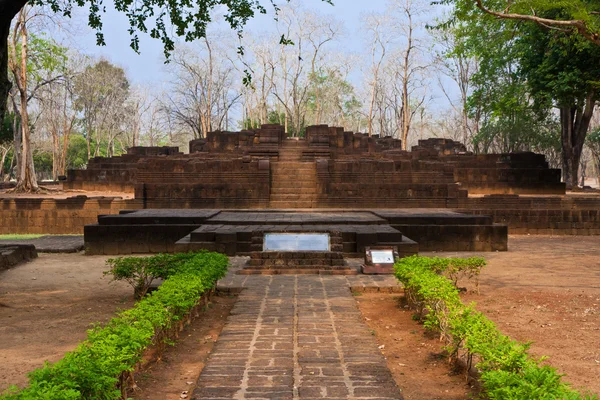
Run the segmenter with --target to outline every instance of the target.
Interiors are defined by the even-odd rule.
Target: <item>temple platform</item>
[[[97,224],[86,225],[84,233],[86,252],[90,254],[123,254],[196,251],[203,249],[220,252],[230,255],[250,255],[264,250],[264,236],[268,233],[328,233],[330,242],[330,251],[339,253],[346,257],[362,257],[367,246],[396,246],[401,257],[416,254],[419,250],[436,251],[502,251],[507,250],[507,225],[494,224],[490,216],[470,215],[445,209],[343,210],[263,210],[147,209],[135,211],[123,211],[117,215],[99,216]]]

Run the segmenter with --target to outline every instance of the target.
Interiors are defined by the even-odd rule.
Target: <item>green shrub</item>
[[[548,400],[560,399],[563,400],[573,400],[590,399],[597,398],[589,395],[582,395],[578,393],[561,381],[561,375],[557,373],[554,368],[547,366],[540,366],[532,364],[518,373],[499,370],[492,370],[484,372],[482,376],[483,385],[488,398],[494,400],[521,400],[525,399]]]
[[[495,400],[524,400],[555,399],[569,400],[582,399],[597,399],[596,395],[581,395],[561,381],[561,376],[551,367],[542,365],[528,355],[529,343],[521,343],[511,339],[500,332],[492,321],[474,309],[473,305],[465,306],[460,299],[456,285],[459,274],[477,278],[486,261],[480,258],[461,259],[455,258],[432,258],[413,256],[402,259],[395,264],[395,276],[402,282],[408,302],[416,311],[416,315],[428,329],[439,331],[441,338],[445,340],[450,357],[456,359],[461,357],[466,360],[468,374],[475,358],[485,396]]]
[[[134,289],[134,299],[140,299],[145,296],[153,281],[159,278],[166,279],[178,271],[178,269],[191,257],[186,252],[179,254],[160,254],[150,257],[121,257],[107,260],[107,264],[111,269],[103,273],[106,275],[112,275],[114,281],[123,280],[130,284]]]
[[[145,351],[151,344],[161,348],[175,336],[182,327],[183,323],[200,303],[203,295],[213,288],[217,280],[225,275],[228,263],[227,256],[215,253],[202,252],[179,255],[160,255],[133,262],[124,257],[114,264],[128,268],[132,265],[144,265],[148,270],[161,272],[158,275],[167,278],[158,290],[145,297],[131,309],[121,312],[104,326],[97,325],[88,331],[88,338],[73,351],[66,354],[63,359],[54,364],[47,363],[41,368],[30,373],[30,384],[26,389],[19,391],[13,388],[0,398],[6,400],[52,399],[56,400],[87,399],[117,399],[126,397],[127,386],[133,379],[133,374]]]

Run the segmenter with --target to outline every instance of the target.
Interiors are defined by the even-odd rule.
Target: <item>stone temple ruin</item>
[[[507,234],[600,234],[600,199],[596,196],[566,194],[559,170],[549,168],[543,155],[524,153],[473,155],[461,144],[449,139],[423,139],[409,151],[402,151],[400,140],[354,133],[323,125],[307,127],[305,138],[287,138],[281,125],[264,125],[259,129],[236,132],[210,132],[205,139],[190,141],[188,154],[184,154],[176,147],[133,147],[123,156],[91,159],[86,170],[70,170],[63,186],[67,189],[131,193],[134,199],[76,196],[64,200],[18,199],[2,200],[2,222],[19,221],[20,226],[10,226],[11,231],[37,233],[38,226],[53,227],[53,233],[84,233],[87,252],[91,254],[120,254],[185,251],[202,249],[215,250],[231,255],[250,255],[254,272],[266,269],[306,270],[316,266],[320,271],[345,272],[343,257],[364,255],[365,249],[374,246],[395,246],[400,256],[426,251],[507,251]],[[279,254],[275,249],[265,252],[265,235],[321,233],[328,235],[328,251],[307,259],[305,253],[291,251]],[[279,236],[284,241],[292,236]]]
[[[410,152],[402,151],[400,140],[354,133],[324,125],[308,127],[303,139],[287,138],[281,125],[263,125],[260,129],[237,132],[210,132],[205,139],[190,141],[189,154],[182,154],[177,147],[134,147],[120,157],[91,159],[87,169],[70,171],[64,187],[74,189],[133,192],[136,198],[130,203],[143,210],[123,210],[118,215],[99,215],[97,223],[85,226],[86,250],[92,254],[120,254],[209,249],[232,255],[252,255],[251,270],[283,268],[296,271],[316,267],[322,271],[345,271],[343,256],[361,256],[370,246],[394,246],[400,256],[414,254],[421,250],[490,251],[507,250],[508,225],[495,222],[493,216],[477,212],[476,201],[497,198],[512,201],[520,199],[519,195],[565,195],[565,185],[560,182],[560,170],[549,168],[544,156],[532,153],[473,155],[461,144],[447,139],[423,139]],[[264,236],[270,233],[328,233],[329,250],[317,260],[298,253],[265,252]]]

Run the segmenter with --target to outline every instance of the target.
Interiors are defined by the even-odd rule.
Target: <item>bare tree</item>
[[[376,100],[381,89],[380,74],[389,47],[398,33],[395,25],[389,14],[370,14],[363,18],[363,25],[366,26],[367,31],[371,45],[370,52],[371,63],[368,76],[372,77],[369,81],[370,91],[370,99],[369,108],[367,116],[367,132],[370,137],[373,133],[373,122],[375,115]]]
[[[276,70],[273,94],[279,103],[284,108],[286,125],[289,117],[292,128],[292,135],[296,136],[300,135],[306,124],[308,110],[308,100],[311,95],[315,112],[313,116],[315,122],[319,122],[323,119],[322,110],[322,94],[319,85],[321,73],[325,71],[327,63],[326,55],[329,46],[338,37],[341,31],[341,25],[331,17],[321,16],[296,6],[290,6],[282,7],[278,20],[278,33],[292,42],[280,46],[279,68]],[[288,125],[285,131],[289,131]]]
[[[461,129],[462,133],[462,137],[458,138],[467,146],[471,145],[472,138],[478,134],[479,130],[479,120],[481,117],[480,107],[476,109],[473,115],[469,115],[469,111],[467,102],[472,89],[472,77],[478,70],[478,61],[464,52],[462,47],[454,34],[453,28],[449,28],[438,31],[435,37],[437,43],[441,48],[435,59],[435,65],[437,69],[442,75],[438,77],[439,86],[453,109],[461,118],[462,124]],[[457,101],[442,81],[442,76],[451,79],[458,89],[460,96],[459,101]],[[460,107],[455,104],[459,103]]]
[[[52,176],[53,180],[57,180],[59,175],[65,175],[67,152],[71,135],[74,129],[74,125],[77,113],[74,106],[73,97],[73,76],[66,75],[63,79],[58,80],[47,86],[40,93],[40,115],[39,130],[48,132],[52,142],[52,155],[53,165]]]
[[[418,39],[415,35],[415,31],[422,25],[416,17],[422,10],[416,0],[397,0],[396,3],[400,13],[399,17],[404,22],[403,26],[405,43],[403,47],[398,54],[398,59],[400,68],[393,72],[396,77],[395,81],[399,83],[396,90],[400,92],[400,110],[398,110],[400,121],[399,125],[401,130],[402,148],[407,149],[409,135],[413,118],[418,111],[424,104],[426,97],[424,93],[419,93],[419,88],[423,88],[423,73],[427,67],[420,59],[420,54],[421,46]]]
[[[171,83],[169,94],[167,94],[163,105],[171,120],[191,130],[194,138],[203,138],[210,130],[219,130],[226,126],[230,108],[237,102],[240,96],[239,91],[233,89],[235,83],[239,82],[235,69],[222,54],[223,49],[213,44],[210,38],[205,38],[199,45],[200,51],[190,48],[183,48],[175,52],[172,62],[171,70],[175,78]]]
[[[17,19],[13,27],[12,36],[9,40],[9,56],[8,65],[13,77],[16,86],[19,103],[17,106],[13,96],[13,104],[14,110],[18,117],[20,122],[20,140],[14,142],[22,147],[21,152],[21,156],[17,161],[18,172],[16,190],[21,191],[34,192],[38,190],[38,186],[35,171],[31,147],[30,133],[30,126],[28,108],[29,97],[27,68],[28,54],[28,33],[27,24],[31,7],[25,5],[18,14]]]

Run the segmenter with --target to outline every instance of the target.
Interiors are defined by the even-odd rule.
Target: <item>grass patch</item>
[[[20,240],[35,239],[39,238],[43,236],[48,236],[44,234],[0,234],[0,240]]]

